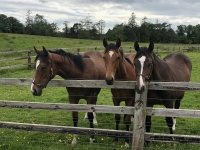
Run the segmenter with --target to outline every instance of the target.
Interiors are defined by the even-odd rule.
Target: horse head
[[[103,40],[103,44],[105,48],[105,49],[103,57],[105,62],[106,70],[106,75],[105,80],[108,85],[113,85],[115,77],[116,71],[119,65],[119,60],[121,57],[119,49],[120,45],[121,47],[121,42],[119,38],[117,39],[116,44],[110,43],[112,44],[108,44],[107,40],[104,38]]]
[[[137,93],[142,94],[144,92],[146,85],[146,83],[149,79],[152,73],[153,67],[153,56],[152,52],[154,48],[154,43],[152,42],[150,42],[149,47],[140,47],[138,43],[139,42],[135,42],[134,47],[136,51],[136,55],[134,61],[135,70],[136,76],[136,89]]]
[[[34,47],[34,49],[37,54],[34,65],[35,71],[35,75],[33,79],[33,81],[31,85],[31,91],[34,96],[40,96],[42,93],[43,88],[46,88],[47,85],[50,80],[55,77],[54,73],[53,72],[52,55],[49,51],[48,52],[44,46],[42,51],[38,50]]]

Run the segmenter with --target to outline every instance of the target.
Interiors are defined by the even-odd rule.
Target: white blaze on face
[[[110,59],[114,53],[113,51],[109,51]]]
[[[36,71],[37,69],[40,64],[40,60],[37,60],[36,65]],[[33,93],[34,91],[33,86],[34,86],[33,82],[31,85],[31,89],[30,89]],[[34,83],[34,78],[33,81]]]
[[[114,52],[115,51],[109,51],[110,58],[113,56]],[[113,80],[114,79],[114,75],[112,75]],[[108,76],[106,73],[106,78]]]
[[[141,69],[140,75],[141,73],[140,77],[140,81],[139,90],[144,84],[141,74],[142,76],[143,71],[144,63],[146,59],[146,58],[147,57],[143,56],[137,60],[139,60],[140,61]]]

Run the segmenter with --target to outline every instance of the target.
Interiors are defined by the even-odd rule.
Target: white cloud
[[[133,11],[136,16],[136,21],[140,26],[140,22],[145,15],[148,18],[147,21],[155,23],[157,19],[161,22],[165,21],[171,24],[174,29],[179,25],[183,24],[186,25],[190,24],[192,25],[196,25],[200,23],[199,16],[200,18],[200,10],[199,12],[200,4],[200,0],[175,0],[177,1],[171,0],[122,0],[78,0],[74,1],[64,0],[56,0],[58,1],[50,0],[17,0],[19,1],[11,0],[1,0],[0,13],[8,16],[12,16],[18,19],[21,23],[25,24],[25,20],[27,11],[31,10],[33,16],[37,14],[43,15],[46,20],[51,23],[53,22],[58,24],[58,26],[62,29],[64,21],[69,21],[69,27],[73,26],[74,23],[78,23],[82,19],[89,15],[90,15],[93,23],[97,22],[102,19],[105,21],[105,31],[113,28],[115,24],[127,23],[130,16]]]

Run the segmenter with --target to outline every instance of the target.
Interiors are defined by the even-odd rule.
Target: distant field
[[[79,136],[77,147],[73,148],[69,145],[72,139],[72,135],[68,134],[43,133],[39,132],[24,131],[11,129],[0,129],[0,149],[23,150],[71,150],[120,150],[124,149],[124,140],[120,139],[119,143],[114,144],[112,138],[104,137],[96,137],[97,142],[93,144],[88,143],[89,136]],[[102,41],[84,40],[75,39],[57,38],[37,36],[6,34],[0,34],[0,51],[8,51],[32,49],[33,46],[40,48],[44,45],[48,48],[62,48],[102,46]],[[71,112],[66,111],[46,110],[35,110],[15,108],[0,108],[0,121],[7,121],[27,123],[45,124],[54,125],[72,126],[72,121]],[[57,87],[48,87],[43,91],[43,95],[40,97],[34,97],[30,91],[30,86],[10,86],[0,85],[0,100],[28,101],[35,102],[62,103],[69,103],[66,90],[65,88]],[[200,121],[199,119],[184,118],[177,118],[176,134],[200,135],[200,131],[199,127]],[[0,71],[0,78],[32,78],[34,75],[34,70],[27,70],[27,67],[18,67],[20,68],[10,69]],[[200,149],[200,145],[188,144],[153,143],[153,141],[148,148],[150,150],[160,149],[173,150],[177,149],[182,150],[195,150]],[[200,92],[192,92],[190,91],[186,93],[181,105],[181,109],[195,109],[200,110]],[[183,52],[191,58],[193,64],[193,68],[191,82],[200,82],[200,54],[197,50],[192,52]],[[99,113],[97,116],[98,126],[95,128],[115,129],[114,114],[103,114]],[[152,117],[152,132],[161,133],[169,133],[164,117]],[[113,105],[112,101],[112,97],[109,89],[102,89],[98,97],[97,105]],[[83,119],[84,113],[79,113],[79,127],[89,127],[88,121],[84,122]],[[171,45],[171,47],[177,46],[188,47],[188,45],[168,44],[154,44],[157,46],[167,46]],[[133,42],[122,42],[122,46],[133,46]],[[167,53],[158,53],[162,59]],[[120,129],[125,130],[125,126],[121,123]],[[80,100],[80,104],[86,104],[84,100]],[[141,43],[141,45],[146,46],[149,44],[147,43]],[[159,108],[164,106],[155,106]],[[116,41],[108,41],[112,43]],[[55,78],[60,79],[60,76]]]
[[[77,39],[73,39],[57,37],[39,36],[30,35],[18,34],[10,34],[0,33],[0,52],[10,51],[23,50],[28,50],[33,49],[33,46],[35,46],[39,49],[41,49],[43,45],[44,46],[48,49],[54,48],[71,48],[71,49],[81,47],[91,47],[96,48],[94,47],[99,47],[103,48],[103,45],[101,40],[93,40]],[[177,44],[169,43],[171,44],[159,43],[155,43],[155,48],[158,48],[164,50],[168,50],[168,48],[172,49],[174,48],[178,49],[179,47],[182,49],[186,49],[190,47],[200,47],[200,44],[193,45],[187,44]],[[122,41],[122,47],[126,47],[127,48],[124,50],[129,50],[129,47],[132,47],[133,52],[134,51],[133,47],[135,41],[130,42],[126,42]],[[142,46],[148,46],[148,43],[139,43],[141,47]],[[107,41],[110,43],[114,43],[117,41]],[[87,49],[82,49],[85,50]]]

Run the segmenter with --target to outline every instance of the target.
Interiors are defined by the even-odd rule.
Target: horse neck
[[[74,63],[74,62],[69,59],[71,58],[65,57],[62,58],[62,56],[55,54],[53,54],[53,59],[54,57],[53,62],[55,63],[55,67],[57,71],[56,74],[65,79],[77,79],[81,78],[83,73],[82,72]]]
[[[152,75],[152,80],[164,80],[162,81],[166,80],[165,76],[166,78],[166,70],[168,66],[165,61],[162,60],[154,56],[153,67],[152,73],[151,77]]]
[[[124,60],[120,60],[119,67],[116,72],[116,79],[127,79],[125,80],[133,79],[134,76],[135,78],[135,71],[133,66],[124,58],[122,59]]]

